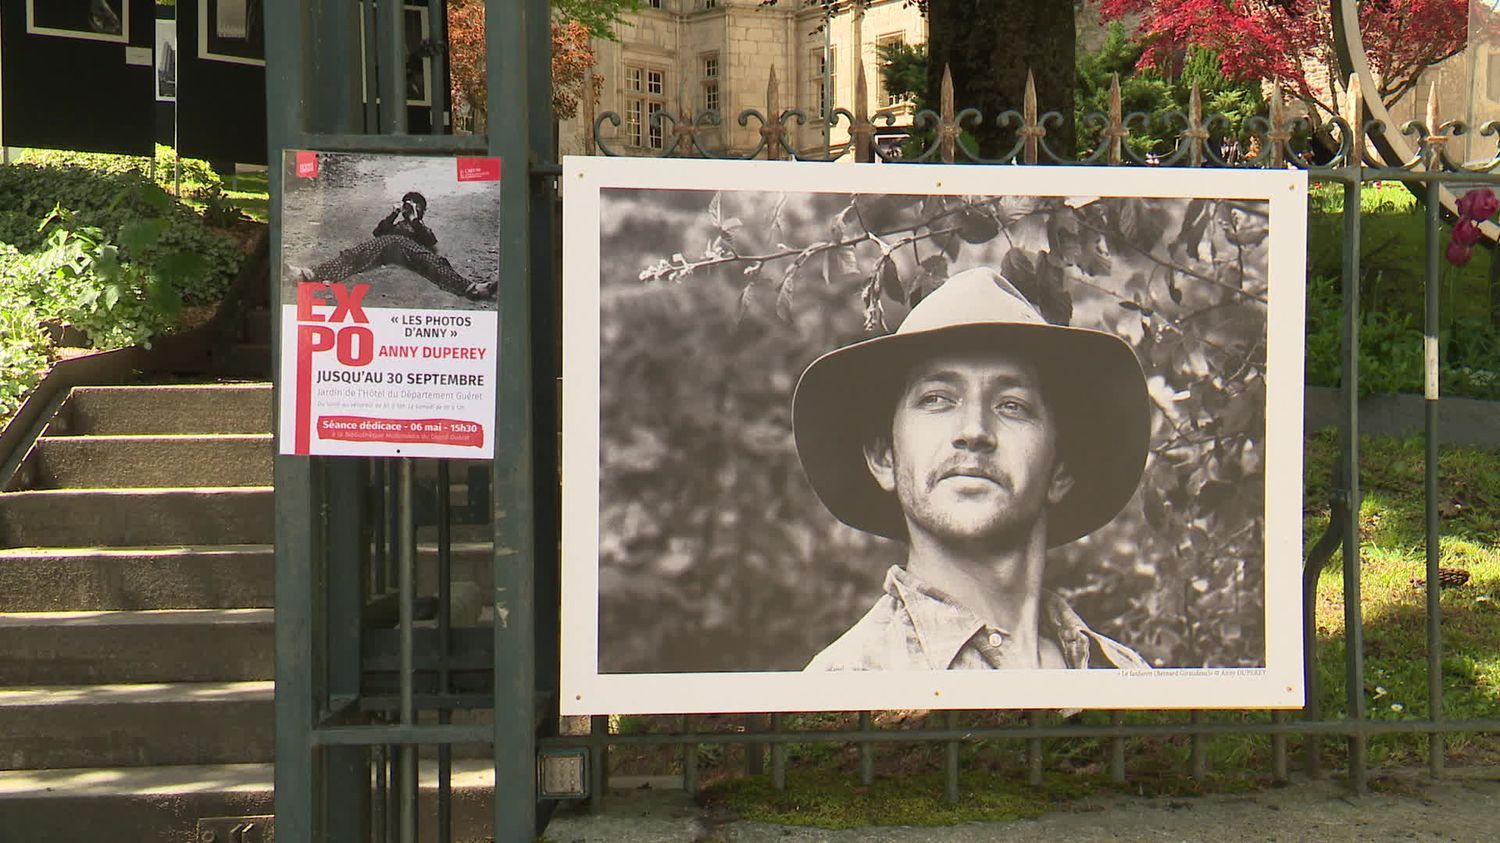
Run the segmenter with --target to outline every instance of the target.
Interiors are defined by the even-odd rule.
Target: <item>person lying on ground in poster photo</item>
[[[427,202],[422,193],[411,191],[403,195],[400,202],[375,226],[371,238],[342,251],[335,257],[311,267],[287,266],[292,280],[312,280],[329,283],[341,282],[352,276],[379,266],[394,265],[409,269],[440,288],[454,295],[475,299],[494,297],[497,285],[494,280],[470,280],[456,271],[447,259],[437,253],[437,237],[424,222]]]
[[[1147,670],[1149,664],[1134,650],[1094,631],[1061,597],[1043,588],[1047,550],[1087,535],[1110,521],[1129,502],[1142,476],[1150,437],[1148,397],[1143,371],[1129,345],[1111,333],[1049,324],[1007,278],[988,266],[959,272],[917,305],[895,333],[855,343],[821,356],[805,369],[792,396],[796,449],[811,486],[831,513],[847,525],[906,544],[906,561],[888,569],[883,592],[865,615],[808,663],[807,671],[1117,667]]]

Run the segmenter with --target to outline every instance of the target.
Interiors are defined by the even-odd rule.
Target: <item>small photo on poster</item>
[[[1078,167],[953,167],[576,158],[564,161],[564,290],[562,702],[567,715],[907,709],[1282,708],[1301,706],[1302,384],[1306,177],[1297,172]]]
[[[265,61],[263,0],[197,0],[199,7],[198,56],[203,59],[264,66]]]
[[[160,102],[176,102],[177,68],[178,62],[176,20],[158,19],[156,23],[155,42],[155,62],[156,100]]]
[[[32,34],[121,43],[128,43],[130,5],[124,0],[27,0],[27,32]]]
[[[494,404],[497,378],[500,166],[498,159],[288,151],[283,163],[281,286],[281,454],[485,458],[493,456]]]

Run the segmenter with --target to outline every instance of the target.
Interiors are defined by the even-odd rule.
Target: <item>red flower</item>
[[[1446,251],[1446,258],[1451,265],[1458,266],[1463,266],[1470,262],[1472,255],[1472,247],[1455,241],[1450,243]]]
[[[1477,244],[1482,238],[1482,234],[1477,224],[1473,220],[1465,218],[1458,221],[1454,226],[1452,231],[1451,242],[1467,247]]]
[[[1464,218],[1470,220],[1487,220],[1494,216],[1500,209],[1500,201],[1490,188],[1479,188],[1470,191],[1458,199],[1457,206],[1460,215]]]

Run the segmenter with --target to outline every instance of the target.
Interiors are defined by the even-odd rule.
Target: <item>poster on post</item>
[[[564,160],[562,708],[567,715],[912,709],[1287,708],[1303,705],[1301,605],[1303,348],[1306,176],[1298,171],[1076,167],[963,167],[578,158]]]
[[[279,451],[288,455],[462,458],[493,458],[498,342],[497,294],[499,265],[500,160],[495,158],[414,156],[288,151],[282,163],[282,214]]]

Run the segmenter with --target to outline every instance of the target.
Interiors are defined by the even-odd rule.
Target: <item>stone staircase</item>
[[[113,840],[196,841],[199,818],[265,815],[273,811],[274,502],[271,386],[263,383],[74,387],[0,492],[0,843],[89,840],[108,830]],[[452,488],[459,522],[453,529],[453,609],[456,627],[489,624],[481,605],[491,585],[489,527],[479,523],[488,508],[488,466],[457,463]],[[455,765],[457,840],[486,839],[493,779],[488,746],[466,748]],[[435,526],[419,527],[419,585],[435,593]],[[435,470],[428,462],[419,466],[419,510],[433,511]],[[422,806],[432,815],[434,770],[423,772]]]
[[[74,388],[0,496],[0,841],[86,840],[105,834],[121,840],[193,840],[198,817],[271,814],[273,741],[273,513],[270,385],[250,383]]]

